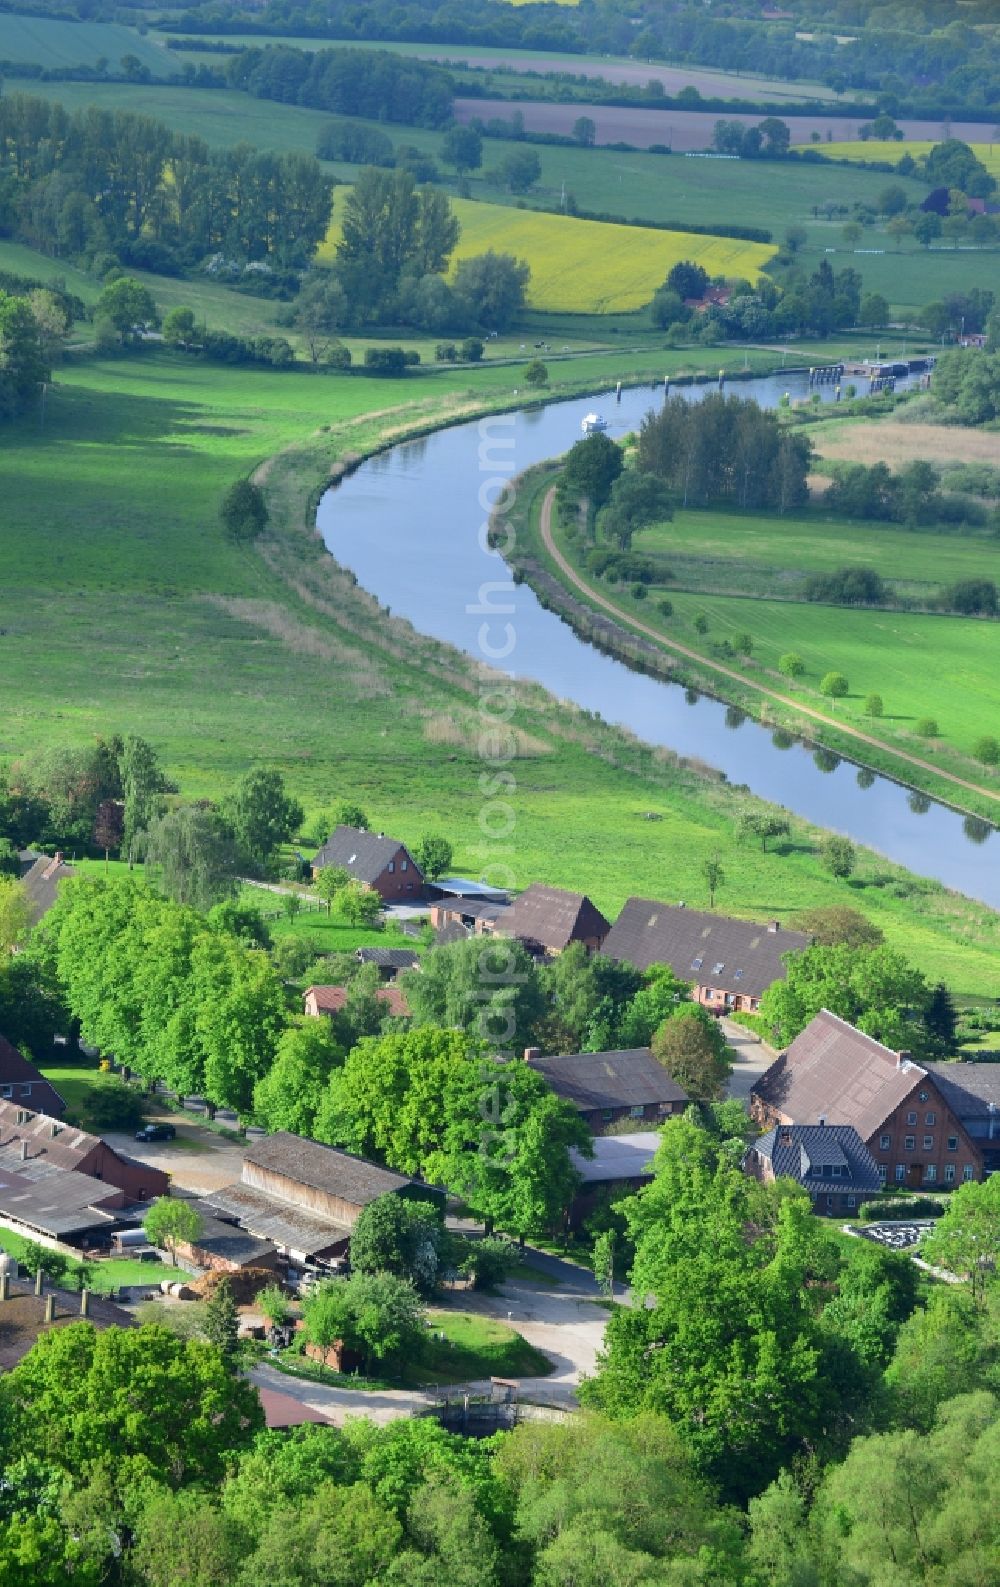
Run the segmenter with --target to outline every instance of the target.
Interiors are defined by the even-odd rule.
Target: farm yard
[[[673,265],[684,258],[700,263],[710,274],[742,275],[754,281],[777,249],[769,245],[706,235],[609,224],[458,199],[453,206],[462,229],[452,264],[489,250],[506,251],[526,260],[532,271],[527,297],[530,307],[556,313],[598,314],[638,310],[646,305]],[[331,260],[339,233],[338,212],[347,194],[343,187],[335,193],[334,220],[319,257]]]

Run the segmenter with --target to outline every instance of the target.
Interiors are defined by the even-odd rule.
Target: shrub
[[[407,363],[406,352],[400,347],[385,347],[379,346],[365,348],[364,364],[367,371],[375,375],[391,377],[399,377],[405,374]]]
[[[458,1270],[463,1276],[472,1278],[476,1289],[491,1290],[501,1284],[517,1263],[518,1255],[514,1246],[507,1241],[494,1237],[486,1237],[477,1241],[462,1242],[468,1249],[458,1264]]]
[[[343,344],[338,343],[329,348],[323,359],[323,363],[326,368],[336,370],[345,370],[350,369],[352,362],[352,356],[350,348]]]
[[[699,613],[694,620],[694,627],[696,632],[704,636],[708,631],[708,622],[707,618],[703,613]]]
[[[915,731],[920,737],[933,738],[939,736],[939,726],[937,720],[932,717],[920,717],[915,724]]]
[[[749,633],[744,632],[736,635],[733,642],[736,652],[746,656],[751,655],[753,646],[752,637]]]
[[[526,385],[533,387],[542,387],[548,383],[548,371],[546,366],[541,360],[535,359],[528,363],[524,371],[524,380]]]
[[[991,767],[1000,764],[1000,741],[992,735],[983,735],[976,740],[972,748],[972,752],[975,758],[983,764]]]
[[[805,670],[804,660],[798,653],[792,652],[784,653],[779,659],[778,666],[780,673],[793,678],[801,676]]]
[[[672,602],[667,598],[661,598],[657,603],[657,609],[661,616],[668,618],[672,616],[674,608]]]
[[[459,351],[461,359],[466,362],[481,362],[484,352],[484,344],[481,339],[474,337],[465,338],[460,344]]]
[[[645,599],[647,595],[647,590],[646,585],[641,582],[635,582],[631,587],[631,594],[633,599],[640,600]]]
[[[454,343],[443,343],[437,345],[435,351],[435,356],[437,361],[454,363],[457,359],[458,355],[457,349]]]
[[[971,579],[958,582],[942,591],[941,603],[949,609],[964,615],[983,615],[996,616],[998,609],[998,594],[996,585],[991,580],[981,579]]]
[[[869,716],[875,718],[880,718],[883,714],[883,701],[881,696],[875,692],[866,696],[864,704],[865,713]]]
[[[862,567],[844,567],[830,574],[810,576],[805,585],[806,600],[849,605],[876,605],[885,604],[889,597],[889,590],[879,575],[870,568]]]
[[[849,682],[842,672],[832,671],[824,675],[820,684],[820,690],[822,694],[830,698],[841,698],[847,695],[849,691]]]
[[[226,493],[220,508],[220,515],[226,536],[235,543],[246,543],[257,539],[266,527],[268,520],[267,508],[262,492],[258,486],[249,480],[242,479],[235,482]]]

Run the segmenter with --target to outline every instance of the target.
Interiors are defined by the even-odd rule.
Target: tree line
[[[214,151],[199,136],[178,134],[150,117],[90,107],[70,115],[60,104],[16,95],[0,99],[0,224],[30,244],[57,257],[84,258],[109,266],[117,260],[173,274],[219,251],[243,262],[286,268],[306,265],[328,228],[333,183],[314,158],[298,153],[270,154],[245,145]]]
[[[648,413],[640,428],[637,452],[637,468],[660,479],[681,505],[693,508],[728,502],[744,508],[772,507],[783,513],[808,501],[807,478],[811,448],[807,438],[783,427],[775,414],[765,411],[753,400],[713,393],[695,405],[679,397],[670,398],[657,413]]]
[[[950,0],[892,8],[891,22],[885,21],[885,8],[844,1],[836,7],[798,6],[795,17],[762,16],[756,4],[729,5],[725,15],[708,14],[684,0],[640,8],[638,28],[635,7],[620,2],[594,9],[547,6],[511,10],[500,0],[470,0],[458,15],[450,5],[397,4],[376,0],[361,12],[347,0],[289,6],[274,0],[260,9],[219,12],[215,5],[193,6],[168,25],[177,32],[303,32],[320,37],[366,41],[405,40],[633,57],[638,61],[687,63],[788,80],[819,80],[838,93],[852,87],[867,99],[874,95],[893,112],[937,114],[994,108],[1000,55],[988,27],[995,19],[989,0],[959,5]],[[702,100],[696,89],[687,88],[673,102],[697,106]],[[612,85],[622,99],[629,91]]]
[[[284,46],[245,49],[226,63],[225,74],[227,85],[257,97],[370,119],[431,128],[444,127],[452,118],[453,81],[443,69],[432,63],[383,51],[323,49],[311,53]]]

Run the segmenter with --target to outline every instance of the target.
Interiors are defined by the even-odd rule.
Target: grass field
[[[453,207],[462,227],[453,262],[490,250],[511,252],[532,266],[527,299],[534,309],[591,314],[634,311],[646,305],[672,266],[683,258],[700,262],[710,274],[739,275],[755,279],[776,250],[769,246],[725,238],[605,224],[458,199]],[[336,216],[347,191],[339,188],[335,195],[334,220],[319,257],[332,259],[340,229]]]
[[[775,79],[691,65],[672,66],[613,56],[589,56],[575,53],[454,45],[438,45],[389,41],[343,41],[290,34],[268,38],[267,42],[314,50],[329,47],[377,48],[407,55],[465,63],[479,69],[501,69],[506,73],[562,73],[642,86],[654,79],[662,83],[667,94],[673,94],[688,86],[696,87],[704,97],[801,101],[815,99],[835,102],[838,94],[822,84]],[[226,42],[258,47],[263,43],[260,35],[249,34],[218,35]]]
[[[808,434],[820,456],[833,460],[871,464],[880,460],[894,467],[915,460],[929,461],[939,466],[945,466],[949,463],[983,463],[997,466],[1000,461],[1000,450],[995,432],[964,427],[887,421],[862,425],[850,420],[830,420],[811,425]]]
[[[838,269],[848,265],[861,271],[866,289],[883,293],[897,313],[912,311],[955,288],[993,287],[1000,265],[1000,249],[921,248],[911,239],[902,247],[879,226],[867,228],[858,252],[842,240],[843,218],[825,219],[819,211],[827,204],[852,206],[857,201],[874,207],[888,179],[884,173],[827,161],[814,164],[693,160],[611,150],[537,146],[543,175],[525,203],[558,207],[564,184],[582,210],[619,215],[639,222],[748,225],[769,228],[778,241],[790,225],[803,225],[808,236],[802,259],[812,269],[826,256]],[[163,85],[52,83],[24,84],[28,92],[59,100],[72,110],[93,103],[113,109],[132,109],[203,137],[215,148],[246,140],[266,149],[313,151],[320,128],[332,118],[321,112],[259,100],[235,92],[187,89]],[[486,142],[483,171],[471,178],[472,195],[505,210],[488,224],[522,227],[526,210],[511,216],[514,200],[490,175],[514,144],[493,138]],[[412,143],[435,155],[440,149],[442,134],[386,124],[381,127],[396,143]],[[272,307],[246,299],[246,329],[266,322]],[[922,183],[899,178],[912,202],[920,202],[926,191]],[[345,181],[353,180],[357,167],[339,161],[328,168]],[[168,295],[185,287],[182,283],[163,286],[158,293],[166,305]],[[724,257],[717,268],[737,268]],[[624,293],[619,300],[633,303],[635,294]]]
[[[881,162],[896,165],[906,154],[915,159],[925,157],[935,145],[931,140],[869,140],[867,141],[833,142],[816,146],[816,152],[826,158],[852,162]],[[1000,139],[995,143],[974,142],[969,146],[994,177],[1000,178]],[[962,129],[959,125],[952,134],[957,138],[962,139]]]
[[[131,53],[156,76],[174,75],[180,68],[168,50],[153,36],[143,36],[136,30],[118,23],[75,22],[6,12],[0,14],[0,60],[40,65],[49,70],[94,66],[103,57],[111,71],[117,71],[122,57]]]
[[[445,823],[459,872],[480,874],[480,770],[474,724],[454,742],[437,744],[430,728],[443,715],[466,721],[474,705],[466,661],[381,613],[322,557],[307,526],[310,495],[338,456],[365,451],[387,435],[511,399],[518,368],[447,369],[396,382],[222,369],[157,355],[65,366],[50,394],[44,432],[36,415],[6,429],[0,463],[5,542],[0,619],[4,688],[0,756],[130,728],[151,738],[186,796],[217,796],[254,761],[279,765],[311,818],[345,798],[357,798],[380,826],[412,842]],[[732,875],[725,906],[736,913],[790,919],[797,910],[839,897],[838,887],[820,866],[807,828],[786,858],[734,848],[734,793],[525,688],[516,721],[549,752],[515,762],[517,829],[509,859],[519,880],[586,888],[609,915],[660,876],[672,895],[702,899],[701,861],[716,849]],[[994,914],[929,884],[921,887],[920,915],[883,890],[871,910],[931,974],[945,976],[959,992],[1000,988]],[[291,445],[266,480],[275,527],[262,556],[237,551],[219,538],[217,502],[232,479]],[[591,390],[643,366],[643,355],[619,351],[552,365],[551,376]],[[690,365],[690,353],[656,353],[657,371]]]

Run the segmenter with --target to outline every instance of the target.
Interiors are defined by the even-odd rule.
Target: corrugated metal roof
[[[660,1144],[660,1136],[654,1132],[638,1132],[627,1135],[596,1137],[593,1142],[594,1156],[588,1160],[575,1148],[570,1148],[571,1161],[584,1183],[603,1183],[652,1177],[652,1163]]]
[[[245,1153],[244,1162],[284,1176],[299,1183],[340,1198],[351,1205],[364,1206],[384,1193],[397,1191],[416,1183],[412,1179],[345,1151],[282,1130],[253,1144]]]
[[[634,896],[628,899],[602,947],[604,955],[644,970],[655,964],[668,965],[681,980],[731,993],[758,997],[787,972],[782,956],[809,948],[812,939],[803,933],[729,917],[724,917]]]
[[[208,1207],[233,1216],[253,1235],[278,1247],[298,1251],[310,1257],[350,1237],[350,1225],[338,1223],[242,1184],[234,1184],[213,1193],[204,1200]]]
[[[37,1163],[33,1173],[19,1171],[33,1166],[19,1164],[16,1172],[5,1163],[0,1166],[0,1214],[53,1237],[62,1237],[119,1221],[120,1214],[105,1208],[102,1203],[119,1198],[118,1188],[81,1173],[60,1171],[49,1166],[40,1172]]]

